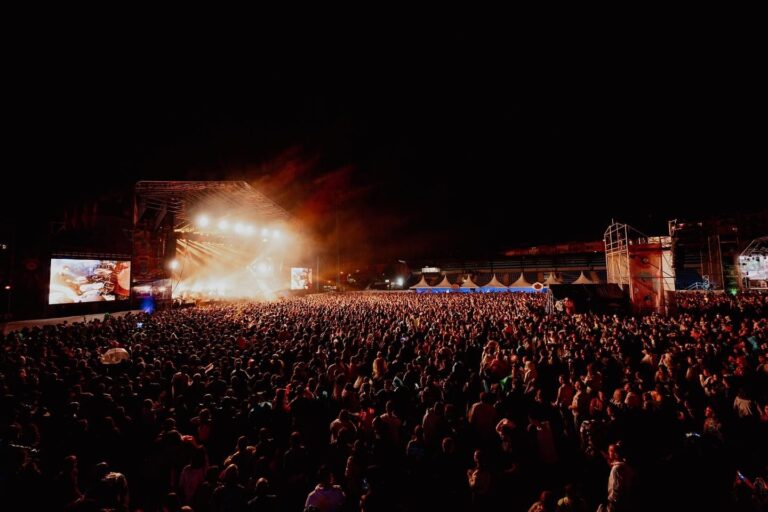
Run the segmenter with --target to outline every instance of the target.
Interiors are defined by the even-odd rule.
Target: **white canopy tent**
[[[519,278],[509,286],[510,289],[521,288],[529,288],[531,287],[531,283],[530,283],[526,280],[523,272],[521,272]]]
[[[409,289],[418,290],[430,289],[432,288],[426,281],[425,277],[422,274],[420,281],[414,285],[409,288]]]
[[[439,292],[447,292],[453,289],[454,285],[451,284],[446,275],[444,275],[443,279],[440,283],[430,288],[434,291]]]
[[[579,277],[571,284],[577,284],[581,285],[594,284],[592,281],[585,276],[583,271],[581,271]]]
[[[477,284],[473,281],[470,275],[467,275],[466,279],[464,279],[460,287],[460,288],[465,289],[475,289],[479,288]]]
[[[495,274],[493,274],[492,279],[486,284],[481,287],[481,291],[508,291],[508,287],[506,286],[498,280]]]

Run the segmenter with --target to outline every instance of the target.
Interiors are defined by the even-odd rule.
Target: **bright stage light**
[[[210,222],[210,219],[205,215],[199,215],[197,218],[197,225],[202,228],[204,228],[208,226]]]
[[[404,281],[402,277],[398,277],[400,278],[397,278],[396,283],[398,286],[402,287],[404,283]]]
[[[174,259],[169,262],[169,266],[172,270],[176,270],[179,266],[179,264],[178,260]]]
[[[294,241],[294,234],[281,225],[271,225],[232,211],[215,212],[211,209],[205,212],[208,217],[208,226],[206,230],[198,229],[197,219],[203,213],[200,209],[192,216],[195,229],[203,233],[210,232],[219,236],[211,238],[181,238],[177,241],[179,267],[174,270],[168,270],[168,277],[173,277],[174,285],[168,286],[164,296],[172,292],[174,298],[185,297],[199,298],[212,297],[226,297],[236,299],[264,299],[271,296],[274,291],[288,287],[287,277],[277,270],[283,266],[282,258],[294,248],[285,245]],[[170,269],[171,256],[164,262],[165,268]]]

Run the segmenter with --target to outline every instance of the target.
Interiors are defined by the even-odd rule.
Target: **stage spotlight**
[[[266,237],[269,236],[269,230],[267,228],[263,228],[261,231],[261,233],[262,237]]]
[[[205,215],[199,215],[197,218],[197,225],[202,228],[204,228],[208,226],[210,222],[209,218]]]
[[[174,259],[169,262],[169,265],[170,269],[175,270],[179,267],[179,263],[178,260]]]
[[[402,287],[404,283],[404,281],[402,277],[398,277],[396,280],[396,282],[397,286]]]
[[[268,264],[262,262],[257,265],[257,269],[259,273],[263,275],[268,273],[269,272],[269,268]]]
[[[240,223],[239,222],[235,224],[234,229],[235,233],[240,234],[244,233],[245,227]]]
[[[229,226],[229,224],[227,220],[221,219],[218,224],[218,228],[223,231],[224,231],[228,230]]]
[[[244,233],[249,236],[253,235],[255,233],[255,229],[254,226],[250,225],[246,225],[244,229]]]
[[[280,238],[281,236],[281,232],[277,229],[276,228],[273,232],[273,237],[276,238]]]

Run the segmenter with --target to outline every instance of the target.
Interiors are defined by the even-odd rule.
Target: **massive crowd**
[[[604,315],[558,311],[548,313],[544,294],[464,294],[352,293],[309,296],[269,303],[234,304],[109,318],[102,321],[26,329],[5,335],[0,355],[0,505],[4,510],[329,511],[497,510],[524,511],[758,510],[766,505],[768,461],[768,294],[678,294],[677,311],[669,316]],[[126,359],[104,357],[107,349],[125,348]]]

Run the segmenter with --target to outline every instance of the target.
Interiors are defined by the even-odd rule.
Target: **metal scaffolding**
[[[629,247],[630,243],[629,232],[633,229],[626,224],[614,222],[604,231],[604,238],[607,278],[608,283],[618,284],[622,289],[624,285],[631,285],[629,266]]]
[[[156,227],[161,224],[166,214],[171,213],[174,217],[174,229],[179,230],[187,230],[193,223],[191,216],[195,213],[189,209],[199,205],[213,204],[233,212],[240,212],[267,222],[282,221],[290,221],[291,217],[286,210],[244,181],[139,181],[135,187],[135,220],[141,219],[148,210],[155,211]]]

